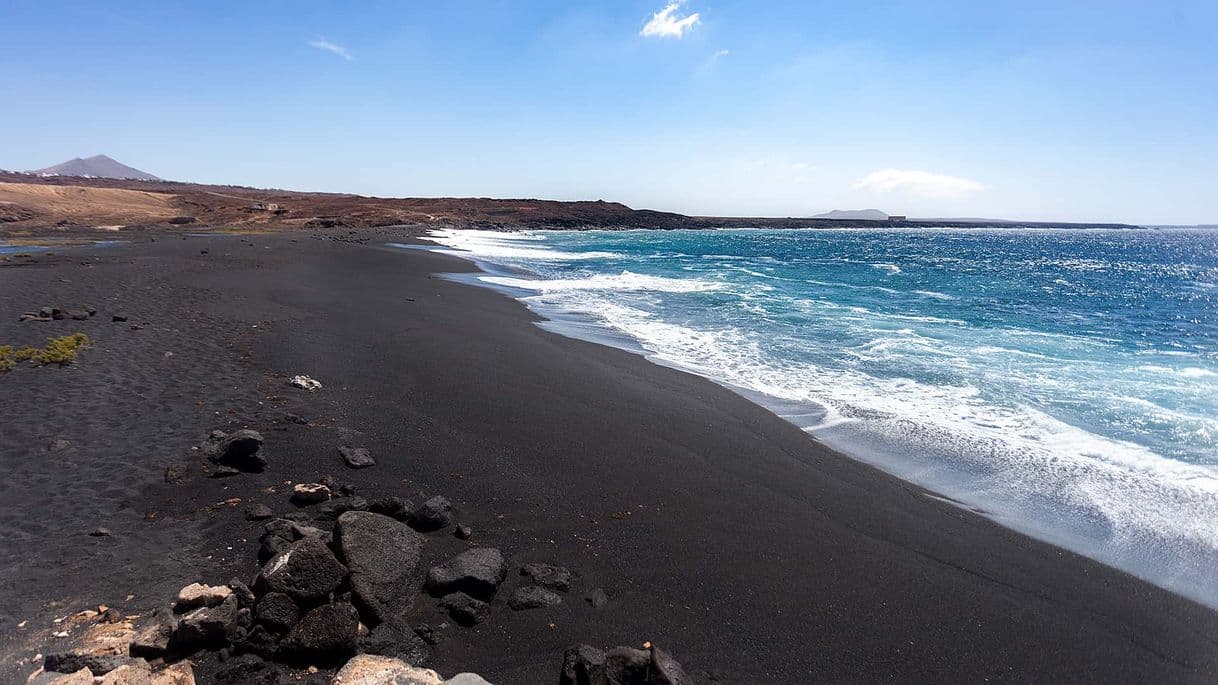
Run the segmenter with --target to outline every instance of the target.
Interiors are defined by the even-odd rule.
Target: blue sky
[[[0,168],[28,169],[99,153],[170,179],[395,196],[481,196],[619,200],[636,207],[721,215],[806,215],[835,208],[871,207],[918,216],[967,216],[1179,223],[1218,222],[1218,1],[1009,2],[747,2],[731,0],[564,2],[364,2],[353,8],[324,2],[42,2],[7,0],[0,8]]]

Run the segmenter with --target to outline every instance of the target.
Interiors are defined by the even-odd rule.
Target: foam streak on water
[[[739,390],[848,453],[952,497],[1004,523],[1087,554],[1215,606],[1218,601],[1218,439],[1218,233],[1192,231],[880,230],[533,232],[436,231],[431,240],[498,271],[478,278],[487,285],[506,289],[574,335],[594,324],[632,341],[656,361],[692,371]]]

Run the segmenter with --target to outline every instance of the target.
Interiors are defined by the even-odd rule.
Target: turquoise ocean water
[[[523,232],[438,231],[431,238],[447,250],[477,260],[487,272],[474,279],[517,297],[550,319],[549,328],[642,352],[654,360],[717,380],[772,409],[834,447],[960,502],[1000,522],[1099,559],[1207,603],[1218,605],[1218,249],[1218,231],[916,230],[788,230]]]

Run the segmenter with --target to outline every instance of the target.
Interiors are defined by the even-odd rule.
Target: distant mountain
[[[869,220],[882,221],[887,220],[889,215],[885,212],[877,209],[849,210],[836,210],[820,214],[816,215],[811,218],[824,219],[847,220]]]
[[[34,174],[100,178],[129,179],[152,181],[159,181],[163,179],[143,171],[124,165],[105,155],[97,155],[85,159],[77,158],[49,167],[29,172]]]

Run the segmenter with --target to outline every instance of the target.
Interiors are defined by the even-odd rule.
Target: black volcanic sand
[[[544,332],[522,305],[494,293],[433,276],[473,268],[455,257],[382,246],[407,232],[384,228],[364,244],[281,235],[146,239],[122,247],[73,249],[27,261],[0,262],[0,343],[26,344],[81,329],[96,341],[73,367],[15,370],[0,379],[0,664],[30,657],[55,618],[103,602],[133,613],[164,606],[184,583],[253,577],[259,524],[244,521],[244,506],[258,502],[289,512],[288,484],[331,474],[368,496],[447,494],[475,533],[469,544],[444,531],[429,536],[426,563],[439,561],[472,543],[501,547],[513,568],[485,624],[447,629],[430,665],[446,675],[470,669],[497,683],[553,683],[566,644],[637,645],[647,639],[669,649],[691,672],[712,673],[725,682],[916,681],[1211,682],[1218,678],[1218,613],[1097,563],[1013,532],[817,444],[797,428],[715,384],[626,353]],[[271,468],[262,474],[165,485],[161,473],[212,430],[246,426],[262,431]],[[560,607],[515,613],[506,607],[521,562],[557,562],[577,572],[572,591]],[[44,305],[95,305],[98,315],[84,322],[16,323],[17,315]],[[379,464],[369,470],[347,471],[335,451],[339,444],[369,447]],[[325,384],[315,395],[291,387],[288,376],[309,374]],[[595,610],[581,598],[595,586],[608,591],[609,606]],[[418,621],[438,622],[433,599],[419,598]],[[309,426],[284,420],[284,411],[305,416]],[[108,538],[87,535],[100,525],[113,531]]]

